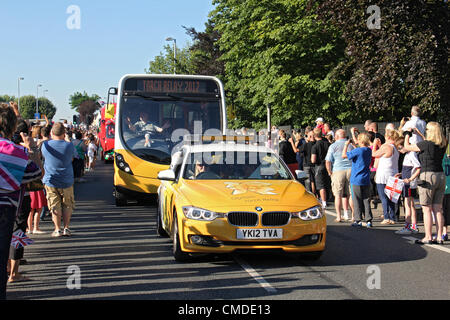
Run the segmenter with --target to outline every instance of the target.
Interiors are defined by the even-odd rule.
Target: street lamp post
[[[169,37],[165,39],[167,40],[165,41],[173,41],[174,53],[174,74],[176,74],[176,39],[171,37]]]
[[[18,80],[18,109],[20,113],[20,81],[24,80],[24,78],[23,77],[19,77]]]
[[[39,106],[38,97],[38,93],[39,87],[42,87],[42,84],[38,84],[37,87],[36,103],[36,116],[38,113],[38,104]]]

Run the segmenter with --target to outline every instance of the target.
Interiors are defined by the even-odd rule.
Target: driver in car
[[[145,142],[144,147],[149,147],[150,145],[150,134],[153,133],[161,133],[170,126],[170,122],[168,121],[161,127],[159,127],[154,124],[149,120],[149,116],[147,112],[143,111],[141,112],[140,113],[140,117],[138,121],[134,124],[132,124],[130,119],[128,117],[127,120],[128,126],[131,131],[135,133],[144,133],[145,131]]]

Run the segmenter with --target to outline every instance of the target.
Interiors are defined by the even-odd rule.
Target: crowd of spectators
[[[277,151],[293,173],[297,170],[303,170],[306,175],[304,182],[306,189],[315,194],[325,209],[328,202],[334,198],[337,222],[350,221],[354,227],[373,227],[373,210],[377,209],[378,203],[382,205],[381,225],[396,225],[399,221],[401,206],[404,211],[405,225],[395,233],[400,234],[418,233],[417,220],[418,207],[422,210],[425,236],[415,243],[422,244],[441,244],[448,239],[447,226],[450,222],[450,155],[448,143],[442,127],[436,122],[427,123],[420,118],[421,112],[420,108],[413,106],[409,117],[404,117],[398,126],[392,123],[387,124],[382,135],[378,123],[368,120],[364,123],[364,131],[360,132],[356,127],[351,127],[348,133],[342,128],[334,129],[320,117],[316,121],[316,126],[287,132],[273,127],[271,131],[277,134],[279,143],[270,140],[267,145]],[[401,180],[405,186],[401,189],[401,195],[398,200],[387,190],[393,190],[389,182],[392,178]],[[436,228],[435,235],[431,232],[434,224]]]
[[[46,124],[43,126],[21,118],[17,103],[12,102],[8,104],[2,103],[0,107],[0,300],[4,300],[6,296],[6,285],[9,283],[30,280],[19,272],[19,266],[26,261],[24,257],[24,246],[13,246],[11,241],[14,236],[24,239],[30,235],[38,235],[46,233],[40,229],[40,221],[45,218],[47,211],[51,216],[54,227],[52,237],[71,236],[70,223],[73,210],[75,208],[74,183],[83,181],[82,177],[84,173],[94,169],[98,146],[98,140],[94,131],[82,130],[72,127],[67,121],[51,123],[46,118]]]

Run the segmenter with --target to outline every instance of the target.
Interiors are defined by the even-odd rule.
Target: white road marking
[[[435,249],[440,250],[444,252],[450,253],[450,249],[444,246],[435,244],[425,244],[422,246],[426,246]],[[413,237],[402,237],[403,239],[410,240],[413,245],[415,242],[415,240],[420,240],[420,239]]]
[[[337,213],[331,212],[333,211],[325,210],[325,213],[332,216],[337,217]]]
[[[445,246],[433,244],[426,244],[423,246],[425,246],[442,251],[448,253],[450,253],[450,248],[449,248]],[[420,240],[420,239],[413,237],[401,237],[404,239],[411,241],[412,244],[415,244],[415,240]],[[332,216],[337,217],[337,214],[329,210],[325,210],[325,213]]]
[[[271,293],[275,293],[278,291],[270,285],[261,275],[243,260],[236,256],[234,256],[235,261],[251,276],[260,284],[262,288],[264,288],[267,292]]]

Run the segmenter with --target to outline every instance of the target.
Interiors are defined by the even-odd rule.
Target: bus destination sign
[[[190,94],[205,94],[212,93],[217,94],[219,91],[218,86],[215,81],[207,80],[179,79],[169,79],[160,78],[156,79],[128,79],[125,86],[125,90],[130,91],[140,91],[148,93],[167,93]]]

